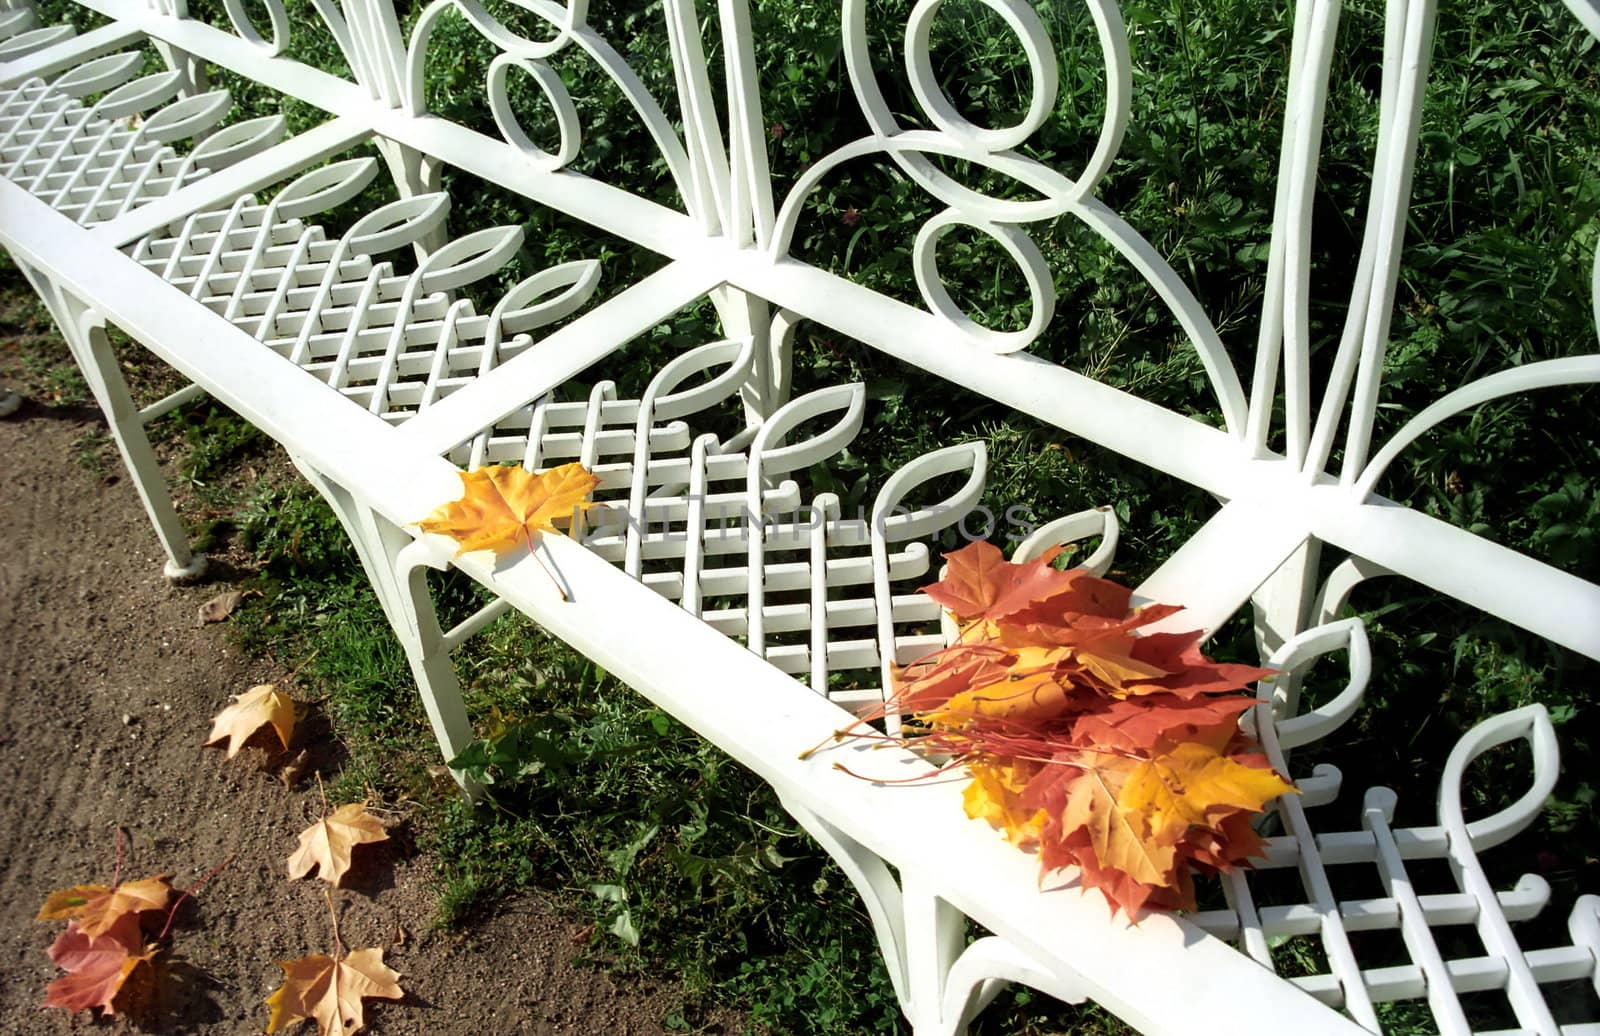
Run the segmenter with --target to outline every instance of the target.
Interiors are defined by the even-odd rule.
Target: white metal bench
[[[1285,751],[1331,734],[1358,706],[1371,663],[1361,622],[1336,618],[1353,587],[1376,574],[1402,576],[1590,657],[1600,658],[1600,588],[1383,498],[1373,491],[1396,454],[1440,421],[1508,392],[1600,380],[1600,355],[1540,362],[1479,378],[1418,414],[1387,442],[1372,442],[1434,16],[1429,0],[1390,0],[1372,192],[1347,327],[1319,402],[1312,394],[1307,318],[1310,210],[1337,3],[1298,2],[1262,340],[1246,385],[1183,279],[1095,194],[1131,117],[1128,33],[1114,4],[1091,0],[1108,97],[1102,136],[1076,179],[1014,152],[1053,112],[1056,52],[1027,0],[984,0],[1014,31],[1031,65],[1032,105],[1015,127],[977,128],[943,97],[928,56],[928,30],[939,0],[919,0],[906,27],[906,70],[930,128],[907,127],[885,102],[865,47],[866,2],[845,0],[840,14],[849,84],[871,130],[774,196],[746,0],[665,0],[676,91],[655,97],[588,23],[584,1],[522,0],[525,36],[471,0],[431,0],[406,36],[388,0],[314,0],[322,21],[291,29],[331,34],[353,74],[347,80],[283,57],[292,23],[279,0],[262,0],[271,25],[255,27],[232,1],[233,32],[190,19],[181,0],[82,0],[110,22],[81,34],[37,24],[27,7],[0,10],[0,238],[46,301],[106,414],[177,578],[199,571],[142,430],[151,418],[208,392],[283,444],[341,517],[411,664],[446,759],[472,739],[450,651],[509,607],[521,610],[761,775],[845,870],[864,897],[901,1004],[918,1036],[960,1032],[1007,980],[1102,1004],[1145,1032],[1191,1032],[1203,1018],[1237,1031],[1377,1032],[1376,1002],[1425,1000],[1440,1032],[1471,1032],[1459,994],[1501,989],[1522,1033],[1600,1033],[1595,1000],[1585,1020],[1556,1019],[1543,994],[1553,982],[1600,984],[1600,898],[1572,905],[1569,945],[1524,951],[1512,926],[1539,913],[1550,893],[1539,877],[1493,889],[1475,854],[1522,831],[1552,790],[1558,766],[1553,726],[1539,705],[1498,717],[1472,730],[1446,762],[1435,825],[1393,828],[1394,792],[1366,790],[1360,830],[1330,830],[1320,811],[1341,792],[1337,770],[1297,773],[1304,794],[1285,802],[1261,872],[1297,871],[1303,892],[1293,903],[1257,904],[1254,874],[1225,879],[1226,908],[1129,924],[1093,893],[1037,886],[1034,862],[965,814],[949,782],[890,786],[849,774],[900,778],[930,768],[909,752],[847,745],[801,758],[862,705],[881,701],[889,667],[941,645],[938,609],[912,587],[936,566],[927,541],[976,507],[988,467],[982,442],[953,443],[901,467],[860,517],[807,486],[805,472],[858,439],[869,403],[863,386],[840,384],[790,398],[795,326],[806,320],[1202,488],[1223,502],[1209,523],[1138,589],[1143,598],[1187,606],[1173,626],[1213,628],[1251,604],[1264,656],[1291,676],[1264,690],[1253,719],[1273,764],[1292,773]],[[1052,318],[1051,274],[1026,227],[1059,215],[1079,220],[1112,243],[1171,309],[1200,356],[1222,421],[1214,428],[1028,354]],[[920,305],[897,301],[788,255],[809,192],[843,161],[882,157],[946,206],[914,236]],[[609,516],[500,563],[417,531],[412,523],[458,493],[460,468],[507,461],[537,469],[573,460],[598,473]],[[439,166],[449,164],[665,258],[659,270],[597,302],[598,262],[560,263],[475,306],[522,241],[516,226],[450,238]],[[575,107],[548,59],[575,47],[599,64],[649,130],[682,208],[567,170],[582,141]],[[997,333],[966,318],[942,282],[934,253],[955,227],[988,236],[1016,261],[1033,303],[1024,329]],[[499,136],[428,114],[421,82],[433,29],[458,15],[500,48],[486,85]],[[604,380],[608,360],[674,313],[709,296],[727,337],[675,355],[633,393]],[[1532,746],[1533,777],[1513,807],[1476,821],[1462,815],[1461,779],[1477,754],[1516,738]],[[222,124],[232,102],[205,84],[210,64],[326,111],[326,121],[290,137],[280,116]],[[140,411],[132,402],[106,338],[109,322],[193,380],[194,386]],[[497,603],[449,632],[435,618],[425,571],[453,564],[497,595]],[[1117,546],[1116,518],[1097,509],[1050,524],[1018,551],[1100,536],[1087,564],[1103,572]],[[530,76],[556,113],[559,145],[542,150],[518,122],[506,89],[509,76]],[[370,141],[393,177],[397,199],[328,232],[317,221],[347,208],[380,170],[378,157],[328,159]],[[1344,656],[1345,690],[1296,716],[1293,676],[1326,655]],[[1032,201],[985,197],[948,176],[936,156],[954,156],[1028,185]],[[1319,973],[1280,978],[1273,948],[1288,935],[1317,937],[1327,964]],[[1350,932],[1399,931],[1408,963],[1364,965]],[[1431,929],[1474,924],[1485,952],[1447,958]],[[1422,860],[1447,860],[1455,888],[1418,891],[1409,878]],[[1352,898],[1329,873],[1361,867],[1382,893]],[[1594,0],[1567,0],[1586,30],[1600,35]],[[562,398],[559,388],[586,371],[587,398]],[[718,87],[702,28],[721,39]],[[1347,556],[1318,582],[1323,545]],[[144,75],[146,46],[168,70]],[[1277,403],[1285,448],[1271,449]],[[799,508],[807,521],[763,523]],[[990,933],[968,943],[968,918]]]

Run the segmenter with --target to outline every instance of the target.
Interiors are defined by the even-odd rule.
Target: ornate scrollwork
[[[552,171],[562,168],[576,156],[581,142],[576,108],[560,77],[548,64],[534,59],[500,54],[491,63],[488,75],[488,96],[494,119],[504,138],[529,156],[535,167]],[[556,118],[560,142],[557,153],[552,154],[539,147],[524,130],[509,102],[507,88],[507,76],[514,68],[526,73],[543,91]]]
[[[867,46],[866,0],[848,0],[843,4],[842,29],[847,74],[872,134],[847,144],[818,161],[799,178],[776,216],[770,251],[779,257],[788,251],[806,199],[829,173],[849,160],[880,153],[947,208],[925,221],[913,244],[913,269],[925,306],[979,347],[997,353],[1017,352],[1034,343],[1049,324],[1055,310],[1052,277],[1045,259],[1022,225],[1072,214],[1115,247],[1156,290],[1197,348],[1230,430],[1242,429],[1246,396],[1213,325],[1186,284],[1145,239],[1093,195],[1118,152],[1128,120],[1132,78],[1127,31],[1116,5],[1105,0],[1088,0],[1105,68],[1106,102],[1100,133],[1082,171],[1075,178],[1016,151],[1047,119],[1055,107],[1058,79],[1054,45],[1037,13],[1026,0],[982,0],[1012,31],[1029,62],[1027,110],[1014,125],[979,127],[956,110],[938,84],[930,54],[931,28],[943,0],[918,0],[908,19],[904,46],[905,66],[911,89],[934,129],[907,128],[895,117],[872,68]],[[996,331],[973,321],[952,298],[937,265],[938,242],[958,225],[992,239],[1019,268],[1030,298],[1030,319],[1019,331]],[[938,168],[936,157],[967,162],[1012,180],[1036,196],[1022,200],[996,197],[963,184]]]
[[[587,24],[587,0],[570,0],[564,5],[542,0],[512,0],[514,4],[551,28],[551,36],[541,40],[529,39],[494,16],[476,0],[433,0],[418,19],[406,52],[402,105],[413,114],[425,111],[424,75],[428,42],[447,11],[454,11],[501,52],[491,63],[486,78],[486,90],[494,120],[506,142],[524,152],[540,171],[557,171],[574,160],[582,144],[576,106],[560,76],[548,62],[572,45],[585,52],[619,88],[648,129],[682,197],[692,199],[690,162],[684,146],[661,107],[617,51]],[[547,99],[559,130],[559,146],[554,154],[533,143],[511,106],[508,89],[510,73],[515,69],[532,78]]]
[[[867,51],[867,0],[844,0],[841,27],[847,77],[871,132],[821,158],[801,175],[775,215],[768,251],[775,258],[787,255],[807,200],[826,177],[849,160],[882,155],[944,207],[924,221],[912,245],[913,272],[925,307],[979,349],[1012,353],[1035,343],[1053,318],[1052,274],[1025,225],[1070,214],[1114,246],[1158,293],[1197,350],[1216,395],[1225,426],[1259,457],[1268,455],[1269,426],[1281,415],[1287,458],[1311,480],[1323,477],[1341,427],[1348,427],[1339,481],[1358,498],[1370,495],[1387,467],[1411,442],[1442,421],[1489,400],[1528,389],[1600,381],[1600,357],[1571,357],[1532,364],[1483,378],[1435,401],[1385,442],[1373,442],[1374,415],[1381,402],[1384,345],[1393,304],[1433,28],[1432,6],[1409,0],[1389,0],[1384,42],[1385,73],[1380,96],[1381,122],[1372,161],[1373,187],[1345,330],[1319,401],[1313,398],[1308,315],[1311,199],[1315,186],[1334,39],[1340,26],[1337,6],[1302,0],[1297,5],[1272,250],[1254,381],[1247,395],[1210,319],[1181,278],[1144,238],[1094,196],[1122,141],[1129,116],[1131,73],[1127,30],[1110,0],[1087,0],[1105,65],[1106,105],[1100,132],[1080,174],[1074,178],[1017,151],[1054,110],[1058,77],[1054,46],[1029,0],[978,0],[1007,26],[1026,59],[1025,113],[1009,126],[981,126],[958,111],[941,88],[930,53],[932,28],[944,0],[917,0],[907,20],[902,51],[905,76],[929,129],[904,125],[891,107]],[[1024,328],[1002,331],[979,325],[953,298],[937,262],[939,242],[957,228],[988,238],[1009,256],[1027,290],[1031,312]],[[967,163],[1025,189],[1024,199],[996,197],[959,181],[941,168],[943,159]],[[1600,32],[1592,1],[1570,0],[1567,5],[1591,31]],[[1596,308],[1600,324],[1600,271],[1597,267]]]
[[[260,48],[270,56],[278,56],[283,53],[290,39],[290,21],[282,0],[258,0],[266,10],[270,25],[270,35],[264,35],[258,30],[246,9],[242,0],[224,0],[225,11],[237,34],[242,38]]]

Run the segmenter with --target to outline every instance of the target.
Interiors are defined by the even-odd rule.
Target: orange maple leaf
[[[1138,637],[1132,643],[1131,654],[1168,674],[1145,681],[1132,681],[1122,689],[1128,696],[1168,692],[1190,700],[1200,695],[1235,692],[1254,682],[1275,674],[1275,670],[1239,664],[1212,662],[1198,647],[1204,635],[1199,630],[1186,633],[1155,633]]]
[[[1136,923],[1148,908],[1171,910],[1195,908],[1193,883],[1189,871],[1183,866],[1176,866],[1167,884],[1142,883],[1123,871],[1102,865],[1088,845],[1086,835],[1080,833],[1064,851],[1072,854],[1066,862],[1078,867],[1082,886],[1098,890],[1111,905],[1113,914],[1120,908]]]
[[[1118,697],[1123,696],[1125,687],[1168,676],[1167,671],[1137,658],[1131,653],[1135,643],[1134,637],[1116,633],[1094,638],[1073,650],[1074,659]]]
[[[1051,570],[1055,574],[1048,584],[1048,593],[1034,595],[1030,600],[1010,602],[1013,606],[999,610],[998,616],[1013,626],[1039,625],[1098,629],[1141,625],[1154,620],[1146,616],[1144,609],[1130,612],[1132,590],[1113,581],[1097,577],[1083,569]],[[1180,610],[1176,606],[1157,605],[1158,616]],[[1024,570],[1040,562],[1032,561],[1014,567]]]
[[[966,620],[984,615],[1007,588],[1011,567],[998,547],[983,541],[979,541],[945,555],[946,573],[939,582],[923,588],[924,592],[942,605],[959,619]]]
[[[932,723],[957,726],[974,717],[990,717],[1012,720],[1022,717],[1048,718],[1069,710],[1072,691],[1070,676],[1059,668],[1071,661],[1070,651],[1062,648],[1022,647],[1008,657],[1009,666],[991,667],[975,677],[969,689],[951,696],[942,708],[926,717]]]
[[[116,1014],[115,999],[129,978],[141,963],[149,961],[155,950],[143,948],[137,913],[123,913],[103,932],[92,936],[75,920],[49,947],[49,959],[68,974],[51,982],[46,988],[46,996],[41,1006],[62,1008],[72,1011],[100,1008],[103,1016]]]
[[[37,920],[55,920],[77,918],[74,927],[88,937],[95,937],[107,933],[125,917],[134,916],[143,911],[165,909],[172,890],[166,874],[137,881],[119,884],[113,888],[101,885],[81,885],[52,893],[36,916]]]
[[[1071,731],[1072,740],[1076,743],[1128,750],[1143,749],[1165,736],[1182,731],[1196,731],[1200,728],[1236,721],[1236,717],[1255,705],[1254,699],[1243,695],[1210,696],[1187,699],[1168,694],[1156,694],[1109,701],[1105,707],[1082,713],[1075,717]],[[1189,738],[1169,737],[1175,741]]]
[[[978,619],[1015,624],[1056,621],[1069,607],[1096,614],[1109,609],[1120,617],[1126,610],[1129,590],[1092,576],[1080,569],[1059,570],[1051,566],[1060,549],[1054,549],[1023,563],[1006,562],[999,548],[985,541],[977,541],[945,555],[946,573],[940,581],[921,589],[963,621]]]
[[[1203,871],[1228,871],[1239,865],[1249,865],[1249,859],[1263,856],[1266,850],[1265,841],[1251,825],[1255,815],[1244,810],[1224,816],[1211,826],[1191,829],[1179,851]]]
[[[356,845],[387,840],[389,836],[378,819],[367,812],[364,803],[350,803],[341,806],[306,829],[299,835],[299,845],[288,861],[288,876],[292,880],[307,876],[314,867],[318,869],[319,877],[338,887],[343,876],[351,866],[353,849]]]
[[[265,1000],[272,1010],[266,1032],[272,1033],[300,1020],[315,1020],[320,1036],[350,1036],[365,1027],[363,998],[401,999],[405,995],[398,982],[401,976],[383,963],[381,948],[353,950],[340,961],[323,954],[278,963],[285,974],[284,984]]]
[[[224,738],[228,739],[227,758],[233,758],[249,738],[262,727],[270,724],[285,750],[289,747],[295,724],[294,700],[271,683],[253,686],[213,717],[213,726],[205,744],[210,745]]]
[[[486,548],[498,552],[520,545],[531,545],[534,532],[558,531],[554,522],[572,519],[573,515],[596,505],[587,498],[601,480],[578,463],[569,463],[536,475],[519,466],[491,466],[460,473],[465,495],[436,509],[431,515],[416,524],[425,531],[450,536],[460,544],[456,555]]]
[[[892,675],[896,689],[896,700],[904,709],[921,713],[934,713],[947,704],[952,695],[975,686],[982,686],[1004,678],[1013,656],[1004,649],[984,644],[958,644],[939,653],[936,660],[894,669]]]

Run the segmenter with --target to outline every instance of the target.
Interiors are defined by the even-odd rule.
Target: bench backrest
[[[1384,21],[1376,139],[1357,255],[1345,256],[1350,295],[1336,339],[1323,350],[1312,331],[1313,209],[1340,5],[1302,0],[1295,11],[1260,331],[1252,355],[1232,354],[1186,279],[1101,196],[1134,114],[1130,30],[1113,2],[1088,4],[1104,101],[1099,125],[1075,163],[1035,158],[1026,146],[1062,107],[1059,50],[1037,9],[1022,0],[985,0],[1026,58],[1019,118],[1009,126],[977,126],[946,97],[933,51],[941,3],[919,0],[906,17],[896,59],[921,111],[910,117],[896,111],[880,52],[882,30],[865,0],[846,0],[838,12],[839,58],[865,132],[788,175],[772,176],[768,149],[777,127],[762,112],[773,76],[756,62],[751,13],[745,0],[725,0],[702,11],[690,0],[671,0],[640,18],[663,18],[671,73],[647,82],[622,53],[629,40],[607,39],[591,26],[586,3],[530,2],[491,10],[475,0],[434,0],[400,17],[391,3],[314,3],[322,24],[290,18],[280,0],[263,0],[269,24],[253,26],[241,5],[226,4],[236,37],[190,20],[182,3],[91,0],[87,6],[143,28],[176,48],[356,121],[673,261],[712,271],[742,300],[741,316],[762,342],[757,364],[784,365],[798,321],[813,320],[896,358],[1196,485],[1229,503],[1192,553],[1202,567],[1230,557],[1213,602],[1186,600],[1193,610],[1219,620],[1288,563],[1285,635],[1341,602],[1337,584],[1318,597],[1306,544],[1331,543],[1353,557],[1338,585],[1381,571],[1403,575],[1588,655],[1600,658],[1600,588],[1380,496],[1383,473],[1420,435],[1488,400],[1536,388],[1600,380],[1600,355],[1548,359],[1470,379],[1380,438],[1385,368],[1433,38],[1434,5],[1424,0],[1391,0]],[[1057,327],[1052,267],[1034,238],[1053,221],[1072,221],[1108,243],[1159,298],[1202,366],[1208,397],[1192,403],[1210,424],[1039,357]],[[890,165],[934,202],[936,211],[905,235],[920,298],[903,301],[794,257],[820,188],[861,161]],[[646,132],[667,183],[607,182],[603,165],[574,173],[585,141],[578,106],[556,64],[581,51]],[[984,241],[1013,267],[998,274],[1026,287],[1019,326],[995,330],[968,317],[941,273],[937,254],[952,238]],[[427,112],[429,63],[451,61],[449,34],[465,25],[495,46],[484,84],[497,135]],[[346,79],[284,60],[296,34],[325,34],[351,72]],[[476,426],[508,415],[523,399],[472,392],[450,403]],[[529,95],[542,95],[554,133],[531,132],[518,119]],[[752,389],[746,405],[767,414],[785,400]],[[1591,31],[1600,20],[1587,0],[1568,3]],[[1168,578],[1193,587],[1197,570],[1180,559]],[[447,439],[451,405],[431,415]],[[1079,80],[1089,74],[1076,56],[1068,71]]]
[[[699,11],[691,0],[671,0],[640,18],[665,19],[672,79],[646,84],[621,51],[630,41],[605,38],[589,24],[586,3],[525,2],[511,25],[474,0],[436,0],[410,12],[408,32],[387,2],[315,5],[352,75],[346,80],[282,61],[292,33],[325,27],[291,21],[279,0],[263,0],[271,24],[254,27],[229,3],[239,40],[190,22],[170,3],[142,13],[117,0],[92,0],[88,6],[138,22],[177,46],[381,131],[666,258],[708,269],[756,302],[745,310],[773,364],[782,365],[798,320],[813,320],[876,349],[1203,488],[1229,503],[1205,547],[1229,555],[1232,574],[1212,610],[1225,613],[1311,541],[1332,544],[1363,560],[1361,571],[1401,574],[1591,656],[1600,657],[1600,588],[1380,496],[1381,477],[1404,449],[1436,426],[1490,399],[1531,389],[1600,380],[1600,355],[1555,358],[1474,377],[1381,438],[1376,433],[1432,43],[1433,3],[1395,0],[1387,6],[1378,89],[1378,125],[1358,254],[1345,256],[1350,296],[1336,340],[1322,350],[1312,331],[1313,207],[1340,5],[1302,0],[1295,12],[1263,306],[1253,356],[1234,356],[1183,276],[1103,199],[1105,183],[1134,114],[1130,30],[1114,3],[1089,3],[1105,108],[1083,156],[1069,162],[1032,158],[1025,146],[1062,106],[1057,45],[1034,6],[1021,0],[986,0],[1027,58],[1020,119],[1008,126],[976,126],[945,95],[932,50],[940,3],[920,0],[906,17],[898,60],[921,111],[910,117],[893,110],[869,3],[847,0],[839,11],[839,55],[866,132],[787,177],[770,175],[768,146],[776,131],[762,110],[773,77],[756,62],[749,5],[733,0]],[[1162,301],[1200,362],[1210,396],[1193,402],[1214,424],[1179,413],[1034,355],[1057,328],[1053,272],[1034,234],[1058,219],[1075,222],[1107,242]],[[794,258],[795,241],[816,217],[815,194],[848,165],[888,163],[935,202],[937,212],[905,233],[920,299],[901,300]],[[585,142],[577,105],[555,63],[582,50],[647,131],[668,189],[605,181],[605,168],[571,172]],[[459,18],[498,48],[484,84],[498,136],[446,118],[404,119],[426,110],[429,63],[451,60],[443,29]],[[969,318],[942,277],[937,254],[952,236],[986,241],[1014,267],[998,274],[1027,288],[1020,326],[995,330]],[[1315,602],[1315,588],[1301,578],[1287,626],[1338,607],[1337,589]],[[535,87],[547,105],[554,133],[529,133],[517,116]],[[474,421],[499,419],[523,401],[473,396]],[[767,413],[784,400],[749,398],[749,406]],[[1595,23],[1594,8],[1571,0],[1580,20]]]

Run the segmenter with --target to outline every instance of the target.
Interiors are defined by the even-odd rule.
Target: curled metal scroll
[[[1245,393],[1215,328],[1191,290],[1149,243],[1093,194],[1118,153],[1129,118],[1132,75],[1127,29],[1114,2],[1086,0],[1103,58],[1106,87],[1105,111],[1096,144],[1076,179],[1016,151],[1054,111],[1058,82],[1055,48],[1036,10],[1025,0],[980,0],[1006,24],[1028,61],[1027,111],[1013,125],[981,127],[961,115],[939,87],[930,54],[931,29],[943,0],[919,0],[908,18],[904,46],[905,69],[913,92],[933,129],[906,128],[896,118],[874,73],[867,45],[866,0],[845,0],[842,11],[842,32],[847,75],[871,132],[820,159],[800,176],[776,214],[769,251],[777,257],[788,253],[805,201],[828,174],[854,158],[883,155],[945,207],[924,223],[913,244],[913,267],[924,305],[978,348],[997,353],[1015,353],[1033,344],[1049,324],[1054,312],[1053,278],[1044,257],[1021,224],[1073,215],[1110,244],[1150,283],[1196,347],[1230,431],[1241,432],[1246,414]],[[939,241],[958,225],[993,241],[1020,271],[1028,292],[1030,315],[1023,329],[999,332],[977,323],[955,302],[939,271],[936,253]],[[994,197],[961,183],[937,167],[936,158],[956,159],[1005,177],[1037,196],[1022,200]]]
[[[509,0],[517,7],[530,13],[549,27],[552,35],[542,40],[530,39],[510,28],[476,0],[432,0],[417,21],[405,57],[401,103],[411,115],[426,111],[424,74],[429,41],[446,13],[453,10],[502,53],[491,62],[486,84],[491,110],[504,139],[528,155],[539,171],[556,171],[571,162],[581,149],[581,137],[575,104],[560,77],[547,61],[572,45],[585,52],[614,82],[643,121],[683,198],[694,197],[689,157],[665,113],[636,74],[611,45],[587,25],[587,0],[569,0],[564,5],[544,0]],[[549,103],[557,124],[560,142],[553,154],[534,144],[511,108],[508,90],[509,76],[513,69],[532,77]]]

